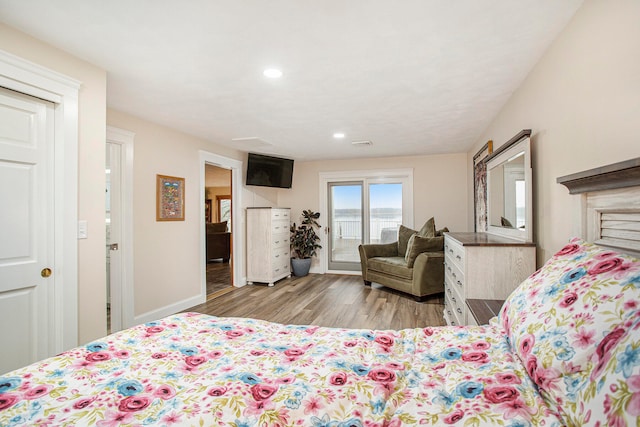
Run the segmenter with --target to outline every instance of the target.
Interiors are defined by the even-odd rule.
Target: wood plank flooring
[[[444,325],[443,314],[443,296],[439,295],[428,299],[421,303],[415,301],[411,296],[374,284],[370,287],[364,286],[360,276],[310,274],[305,277],[294,277],[277,282],[274,287],[257,284],[236,288],[229,292],[205,303],[186,310],[224,317],[249,317],[281,323],[306,325],[311,324],[320,326],[371,329],[401,329]]]

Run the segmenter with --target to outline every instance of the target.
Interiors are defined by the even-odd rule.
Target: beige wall
[[[538,265],[542,263],[566,243],[570,237],[580,235],[580,195],[570,195],[565,187],[555,182],[557,177],[640,156],[640,24],[640,2],[636,0],[587,0],[482,136],[468,155],[469,170],[472,156],[488,139],[493,139],[495,149],[522,129],[532,128],[532,154],[534,182],[534,237],[538,246]],[[467,223],[472,224],[473,212],[471,207]],[[470,176],[467,184],[471,189],[473,184]],[[473,206],[469,196],[469,206]]]
[[[106,130],[105,121],[106,99],[106,71],[4,25],[0,24],[0,49],[80,81],[81,85],[79,96],[79,153],[78,218],[88,222],[88,239],[78,240],[79,266],[78,270],[79,304],[79,324],[78,339],[81,344],[106,334],[106,315],[105,224],[105,199],[104,195],[105,177],[105,154],[104,143]]]
[[[291,208],[292,220],[298,222],[303,209],[318,211],[320,206],[319,193],[319,172],[325,172],[412,168],[414,179],[414,227],[421,227],[430,217],[434,216],[438,229],[447,226],[450,230],[467,231],[467,189],[466,185],[467,175],[466,153],[443,155],[343,160],[295,162],[292,189],[278,189],[278,206]],[[325,236],[322,232],[320,237],[324,240]],[[314,265],[318,264],[319,260],[315,260]]]

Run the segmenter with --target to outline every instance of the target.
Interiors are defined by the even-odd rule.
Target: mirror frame
[[[488,228],[487,233],[516,239],[525,242],[533,242],[533,219],[532,174],[530,144],[530,138],[531,130],[523,130],[517,135],[502,146],[490,156],[486,159],[487,165],[487,208]],[[491,179],[492,173],[496,167],[504,164],[524,151],[525,200],[525,230],[491,225],[492,212],[491,195]]]

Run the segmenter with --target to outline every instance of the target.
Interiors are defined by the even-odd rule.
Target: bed
[[[481,426],[639,425],[640,404],[640,260],[575,238],[518,287],[489,325],[472,327],[430,327],[394,331],[343,329],[278,324],[253,319],[221,318],[194,313],[179,314],[128,329],[0,377],[0,426],[313,426],[317,427],[446,425]]]

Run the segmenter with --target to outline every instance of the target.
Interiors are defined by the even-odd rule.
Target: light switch
[[[78,223],[78,239],[87,239],[88,235],[88,229],[87,220],[79,220]]]

